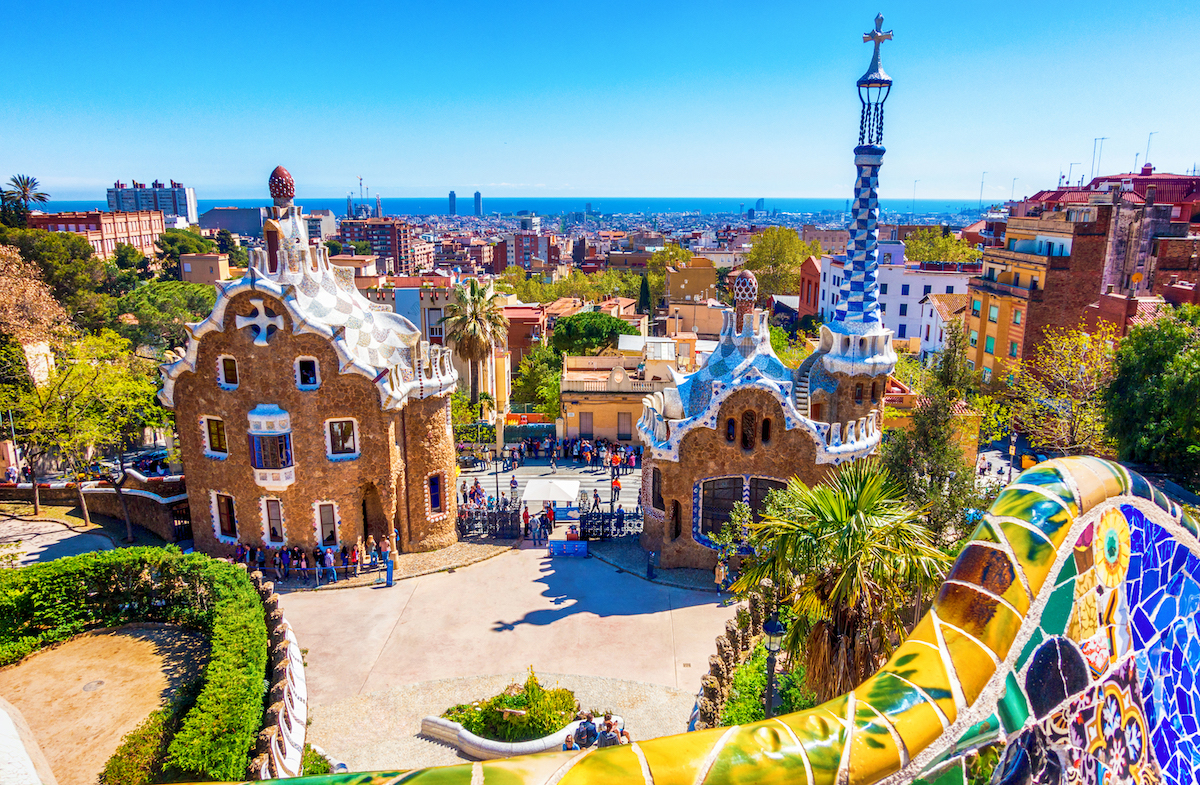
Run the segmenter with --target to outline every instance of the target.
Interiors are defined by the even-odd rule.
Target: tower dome
[[[292,176],[287,169],[280,165],[275,168],[269,177],[269,191],[278,206],[285,206],[280,202],[290,202],[295,197],[295,184]]]

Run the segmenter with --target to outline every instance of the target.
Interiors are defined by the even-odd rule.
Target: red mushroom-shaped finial
[[[295,187],[293,178],[286,168],[280,165],[275,168],[271,174],[269,180],[269,188],[271,196],[275,199],[293,199],[295,195]]]
[[[758,288],[758,283],[755,274],[748,270],[742,269],[730,276],[729,280],[733,290],[734,301],[748,301],[752,303],[757,300]]]

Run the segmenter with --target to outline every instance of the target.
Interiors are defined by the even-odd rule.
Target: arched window
[[[754,448],[757,429],[757,420],[755,412],[751,411],[745,411],[742,415],[742,436],[741,440],[743,449],[749,450]]]
[[[863,401],[863,385],[860,383],[855,385],[855,403],[860,405]]]
[[[673,501],[672,508],[672,540],[677,539],[681,536],[682,532],[681,513],[680,505],[678,501]]]
[[[761,437],[762,443],[766,444],[770,442],[771,438],[771,418],[764,418],[762,422]]]
[[[878,402],[879,399],[878,394],[878,387],[877,383],[872,383],[871,390],[871,401],[874,403]]]
[[[736,422],[734,418],[728,418],[726,425],[726,438],[727,442],[734,442],[736,438]]]

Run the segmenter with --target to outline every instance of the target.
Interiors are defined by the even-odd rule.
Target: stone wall
[[[771,581],[765,580],[756,592],[749,594],[747,606],[738,608],[735,618],[727,621],[725,632],[715,639],[716,653],[709,656],[709,672],[702,677],[694,730],[718,727],[725,702],[729,696],[735,670],[748,658],[762,633],[764,623],[769,617],[771,610],[777,606],[777,594]]]
[[[687,567],[713,569],[717,562],[717,552],[694,540],[693,532],[693,495],[697,483],[708,478],[741,475],[769,478],[785,482],[795,475],[810,486],[823,479],[833,464],[816,464],[816,443],[806,429],[785,429],[783,409],[772,395],[763,390],[739,390],[728,397],[719,410],[716,429],[696,428],[684,436],[679,449],[680,463],[647,459],[644,471],[645,483],[649,484],[655,467],[662,472],[664,512],[647,515],[641,542],[644,548],[661,552],[660,565],[665,568]],[[758,430],[753,449],[743,449],[741,438],[742,414],[747,411],[755,412]],[[672,516],[674,502],[680,505],[681,536],[673,537]],[[761,441],[761,425],[764,418],[771,420],[771,441],[765,445]],[[730,417],[736,422],[733,442],[726,440],[726,422]]]
[[[380,392],[372,380],[354,373],[339,374],[340,361],[330,341],[313,334],[292,335],[291,318],[282,304],[259,292],[234,296],[226,311],[223,331],[206,334],[199,347],[196,373],[183,373],[175,383],[176,419],[188,486],[196,550],[229,556],[238,542],[269,545],[264,530],[263,500],[277,498],[282,509],[284,544],[310,548],[318,543],[318,503],[335,504],[339,544],[351,545],[361,539],[393,537],[393,529],[418,532],[418,536],[401,536],[400,547],[406,550],[438,548],[455,540],[454,515],[432,518],[414,498],[405,477],[428,472],[439,461],[452,481],[453,449],[447,429],[448,396],[412,401],[399,411],[381,409]],[[258,486],[250,460],[247,436],[248,412],[259,404],[274,404],[289,413],[296,482],[284,490],[268,490]],[[254,313],[251,299],[261,299],[285,321],[266,346],[256,346],[250,330],[234,328],[236,316]],[[326,421],[351,418],[357,421],[359,455],[354,459],[333,461],[328,454]],[[219,416],[225,424],[229,454],[222,459],[205,456],[202,418]],[[237,539],[220,536],[214,523],[214,491],[234,497]],[[297,388],[294,362],[301,356],[318,360],[320,386],[312,391]],[[218,359],[224,354],[238,359],[239,375],[237,389],[223,389],[218,382]],[[443,443],[435,435],[439,428],[445,433]]]

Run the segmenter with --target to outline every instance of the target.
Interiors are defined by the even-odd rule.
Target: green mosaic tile
[[[1060,584],[1053,592],[1045,605],[1041,619],[1041,628],[1046,635],[1061,635],[1065,633],[1072,608],[1074,604],[1074,580]]]
[[[1010,734],[1023,726],[1030,713],[1025,695],[1012,671],[1007,674],[1004,695],[997,704],[997,712],[1002,723],[1006,734]],[[1027,648],[1026,652],[1032,652],[1032,648]]]
[[[1039,629],[1035,629],[1030,640],[1017,659],[1016,666],[1018,670],[1024,667],[1026,663],[1040,644],[1044,641],[1044,637]]]

